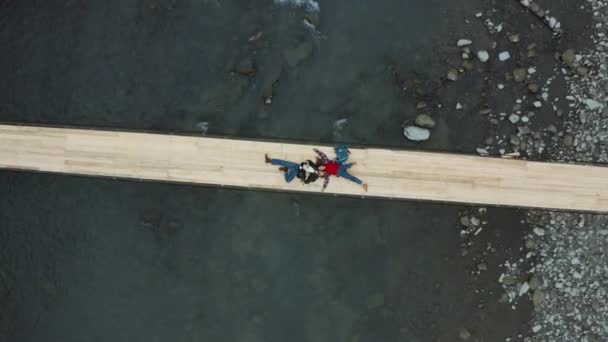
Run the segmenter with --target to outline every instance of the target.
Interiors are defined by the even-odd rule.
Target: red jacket
[[[332,175],[336,175],[338,174],[339,164],[335,162],[331,161],[330,161],[325,164],[325,170],[327,174]]]

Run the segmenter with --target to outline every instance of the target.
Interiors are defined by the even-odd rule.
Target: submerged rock
[[[417,116],[415,120],[415,124],[421,127],[426,128],[431,128],[435,127],[436,123],[434,119],[428,115],[426,114],[421,114]]]
[[[283,54],[286,62],[291,68],[296,66],[306,59],[312,54],[313,50],[313,44],[309,42],[304,42],[296,47],[285,50]]]

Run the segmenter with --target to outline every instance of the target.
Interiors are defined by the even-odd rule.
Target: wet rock
[[[512,76],[513,74],[513,79],[517,82],[521,82],[525,80],[527,76],[527,70],[524,68],[518,68],[514,70],[513,69]]]
[[[565,134],[562,140],[562,143],[566,146],[572,146],[574,141],[574,137],[571,135],[567,134],[566,136]]]
[[[588,75],[589,71],[590,70],[586,67],[580,66],[581,67],[577,67],[576,70],[579,75],[584,77],[584,76]]]
[[[556,134],[558,131],[557,127],[555,125],[551,124],[548,126],[547,127],[547,131],[549,131],[551,133]]]
[[[509,116],[509,120],[512,124],[516,124],[515,123],[519,122],[520,118],[517,114],[512,114]]]
[[[529,237],[528,237],[525,242],[525,247],[528,249],[532,249],[536,247],[536,242],[533,238]]]
[[[480,271],[487,271],[488,269],[487,264],[482,262],[477,265],[477,269]]]
[[[309,12],[304,15],[304,19],[306,20],[315,28],[319,26],[320,22],[319,12]]]
[[[427,107],[427,104],[424,102],[418,102],[416,106],[416,109],[423,109]]]
[[[489,59],[489,54],[488,52],[484,50],[481,50],[477,52],[477,56],[480,61],[483,62],[487,62]]]
[[[474,64],[472,62],[468,61],[463,61],[462,66],[466,71],[470,71],[474,70]]]
[[[499,60],[503,62],[509,60],[510,58],[511,57],[509,52],[507,51],[502,51],[504,52],[500,52],[498,56]]]
[[[435,127],[436,123],[435,120],[428,115],[426,114],[421,114],[417,116],[415,120],[415,124],[421,127],[426,128],[431,128]]]
[[[481,223],[480,219],[474,216],[472,216],[471,218],[470,216],[470,221],[473,226],[479,226]]]
[[[604,107],[605,106],[601,103],[592,99],[587,99],[585,100],[585,104],[590,110],[594,110],[599,109]]]
[[[471,225],[470,219],[469,216],[462,216],[460,219],[460,224],[467,227]]]
[[[457,46],[460,47],[464,47],[472,44],[472,41],[468,39],[461,39],[457,41]]]
[[[447,79],[451,81],[457,81],[458,79],[458,71],[455,69],[450,69],[447,74]]]
[[[544,236],[545,234],[545,230],[543,228],[535,227],[533,230],[534,234],[536,234],[538,236]]]
[[[502,283],[505,285],[509,286],[514,285],[517,281],[517,279],[512,276],[507,275],[502,278]]]
[[[466,328],[461,328],[459,332],[459,337],[461,340],[465,340],[465,341],[470,339],[472,335],[471,334]]]
[[[255,75],[256,71],[255,66],[252,59],[247,57],[240,61],[237,65],[235,71],[239,74],[245,76],[251,76]]]
[[[516,43],[520,41],[520,35],[518,34],[514,34],[509,36],[509,40],[514,43]]]
[[[539,85],[534,83],[530,83],[527,88],[528,88],[529,91],[534,94],[538,93],[540,89]]]
[[[310,42],[304,42],[296,47],[285,50],[283,54],[285,60],[290,67],[295,67],[306,59],[312,54],[313,50],[313,44]]]
[[[562,53],[561,58],[563,62],[569,66],[573,66],[576,61],[576,57],[575,53],[573,49],[569,49]]]
[[[531,277],[528,283],[529,286],[531,290],[535,291],[536,290],[540,287],[541,284],[540,279],[538,276],[534,276],[532,277]]]
[[[424,141],[429,139],[430,137],[430,132],[428,129],[415,126],[408,126],[404,128],[403,133],[406,138],[413,141]]]
[[[531,3],[529,7],[530,10],[538,17],[542,19],[544,17],[545,13],[545,11],[536,3]]]
[[[527,135],[531,133],[531,131],[529,127],[527,126],[520,126],[516,129],[518,129],[518,133],[522,135]]]
[[[519,296],[523,296],[523,295],[527,294],[530,288],[528,283],[526,282],[525,282],[521,284],[519,288],[518,293]]]
[[[283,67],[280,58],[278,56],[263,67],[264,74],[264,79],[262,89],[262,96],[265,101],[272,98],[274,84],[279,80],[282,73]]]
[[[376,293],[368,297],[367,301],[367,305],[368,309],[372,310],[375,309],[382,307],[385,303],[384,294],[380,293]]]

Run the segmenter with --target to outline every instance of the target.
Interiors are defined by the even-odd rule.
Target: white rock
[[[488,52],[484,50],[481,50],[477,52],[477,56],[480,61],[483,62],[487,62],[489,59],[489,54]]]
[[[535,333],[539,332],[542,328],[542,326],[538,325],[536,325],[532,327],[532,332]]]
[[[530,122],[529,121],[529,118],[526,116],[522,116],[521,118],[521,122],[526,123]]]
[[[527,69],[528,73],[528,74],[532,74],[536,73],[536,68],[532,67],[531,67]]]
[[[545,234],[545,230],[541,228],[536,227],[536,228],[533,229],[533,231],[536,235],[540,236],[544,236]]]
[[[520,117],[516,114],[511,114],[509,117],[509,121],[514,124],[518,122],[520,119]]]
[[[406,138],[413,141],[424,141],[429,139],[430,137],[430,130],[423,128],[415,126],[409,126],[404,128],[403,133]]]
[[[503,62],[507,60],[511,57],[509,52],[508,51],[504,51],[500,53],[499,53],[498,57],[500,61],[504,61]]]
[[[603,229],[598,231],[599,234],[604,236],[608,235],[608,229]]]
[[[499,84],[498,83],[497,88],[500,90],[504,89],[504,85],[503,84]]]
[[[549,94],[545,92],[543,92],[541,96],[544,101],[548,101],[549,97]]]
[[[479,18],[483,16],[483,13],[481,12],[477,12],[475,15],[475,17]]]
[[[456,106],[456,110],[459,110],[463,108],[461,104],[459,103],[457,103]]]
[[[461,39],[457,41],[457,46],[460,47],[464,47],[472,44],[472,41],[468,39]]]
[[[592,99],[586,99],[585,102],[586,106],[591,110],[599,109],[604,107],[605,106],[601,103]]]
[[[551,17],[549,19],[549,25],[551,29],[555,28],[557,23],[558,23],[556,19],[557,18]]]
[[[526,282],[525,282],[520,286],[518,294],[520,296],[522,296],[528,292],[530,288],[528,283]]]
[[[537,108],[538,108],[542,107],[542,103],[539,101],[535,101],[534,103],[533,101],[533,106]]]
[[[527,7],[531,6],[530,5],[530,1],[528,0],[521,0],[520,2],[522,6]]]

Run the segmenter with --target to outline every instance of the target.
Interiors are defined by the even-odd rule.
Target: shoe
[[[279,171],[283,172],[287,172],[287,168],[282,166],[278,168],[279,170]]]
[[[271,158],[269,158],[268,154],[265,154],[265,163],[269,164],[270,162],[271,164]]]

